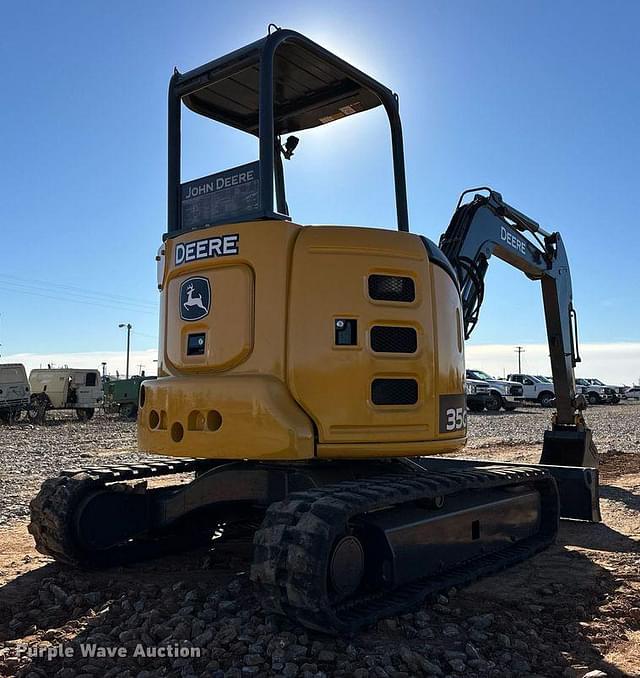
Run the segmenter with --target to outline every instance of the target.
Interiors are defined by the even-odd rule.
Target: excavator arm
[[[577,347],[576,316],[573,306],[570,271],[565,248],[560,233],[547,233],[538,224],[503,201],[500,193],[490,190],[488,196],[477,195],[469,204],[459,204],[448,228],[441,238],[440,247],[454,267],[460,281],[465,329],[465,339],[469,338],[477,322],[484,294],[484,277],[488,268],[489,258],[494,255],[525,273],[529,278],[541,282],[551,365],[556,395],[556,423],[569,426],[579,423],[580,413],[585,406],[584,399],[576,394],[574,367],[580,360]],[[527,232],[538,238],[537,244],[523,236]]]
[[[484,281],[490,257],[494,255],[523,272],[532,280],[539,280],[541,284],[550,358],[556,398],[556,409],[551,430],[545,432],[541,464],[597,469],[597,453],[582,412],[586,406],[584,397],[576,392],[574,369],[579,359],[576,313],[573,304],[570,271],[566,251],[560,234],[546,232],[540,225],[505,202],[500,194],[490,189],[482,188],[464,192],[449,225],[440,240],[440,247],[456,271],[460,284],[464,321],[465,336],[468,340],[477,323],[484,295]],[[470,202],[463,203],[464,196],[471,191],[484,191],[486,195],[476,194]]]

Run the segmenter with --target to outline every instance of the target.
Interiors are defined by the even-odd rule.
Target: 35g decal
[[[458,432],[464,434],[466,433],[467,421],[467,415],[465,394],[456,394],[454,395],[441,395],[439,402],[439,433],[447,433]]]
[[[466,408],[457,407],[459,408],[448,408],[446,411],[446,432],[465,429],[466,427]]]

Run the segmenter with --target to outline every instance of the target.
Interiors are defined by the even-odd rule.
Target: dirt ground
[[[426,603],[420,611],[385,621],[353,637],[335,639],[311,633],[264,614],[248,580],[250,545],[245,541],[219,545],[215,548],[102,572],[80,573],[63,568],[35,551],[23,517],[19,515],[0,528],[0,675],[49,676],[180,676],[204,675],[239,678],[246,675],[319,677],[340,676],[405,678],[416,675],[451,676],[640,676],[640,424],[637,404],[605,416],[632,418],[635,431],[622,449],[600,443],[603,523],[595,525],[563,520],[557,544],[527,562]],[[86,640],[128,646],[137,638],[155,643],[162,638],[205,647],[206,659],[97,659],[20,657],[19,644],[49,648]],[[472,418],[481,434],[472,436],[469,452],[483,458],[537,462],[541,446],[510,440],[495,441],[499,421],[485,415]],[[615,439],[615,422],[610,425],[611,439]]]

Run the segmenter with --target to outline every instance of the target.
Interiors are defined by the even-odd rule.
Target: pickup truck
[[[583,394],[590,405],[594,405],[608,402],[608,396],[603,385],[592,384],[588,379],[582,378],[576,378],[575,382],[576,382],[577,391]]]
[[[627,389],[625,393],[625,397],[629,399],[640,399],[640,385],[633,385],[633,386]]]
[[[507,378],[512,381],[522,384],[523,388],[523,397],[529,401],[535,401],[544,407],[552,407],[555,397],[554,383],[544,377],[526,374],[509,374]]]
[[[469,410],[473,412],[481,412],[489,405],[493,402],[493,397],[490,392],[490,385],[484,381],[472,379],[467,379],[465,383],[466,403]]]
[[[619,403],[620,399],[625,397],[626,389],[624,386],[607,384],[603,383],[600,379],[590,378],[586,380],[593,385],[603,387],[605,391],[606,401],[613,404]]]
[[[489,401],[486,405],[486,409],[490,411],[499,411],[502,407],[507,411],[513,411],[524,400],[523,395],[523,389],[522,385],[516,382],[494,378],[480,370],[466,369],[466,380],[478,380],[487,382],[490,387],[490,393],[491,397]]]

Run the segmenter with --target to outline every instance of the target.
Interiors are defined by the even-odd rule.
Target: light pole
[[[126,379],[130,378],[129,377],[129,370],[130,348],[130,338],[132,326],[130,323],[120,323],[119,328],[127,328],[127,342],[126,365]]]
[[[518,373],[520,374],[522,373],[521,366],[521,355],[524,351],[525,353],[525,348],[522,346],[516,346],[514,351],[518,353]]]

